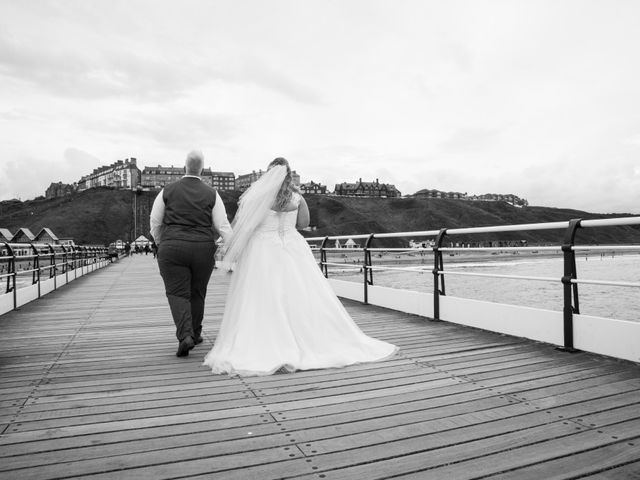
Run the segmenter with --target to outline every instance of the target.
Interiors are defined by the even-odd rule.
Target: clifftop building
[[[236,189],[240,191],[244,191],[249,188],[251,184],[261,177],[264,172],[260,169],[257,173],[254,169],[254,171],[248,174],[238,175],[236,182]]]
[[[213,187],[219,190],[236,190],[236,182],[235,173],[231,172],[217,172],[213,171],[215,172],[211,172],[210,183]],[[204,175],[202,179],[205,179]]]
[[[186,174],[184,167],[174,167],[173,165],[169,167],[159,165],[156,167],[145,167],[141,175],[141,186],[144,187],[156,188],[160,189],[167,185],[176,181]]]
[[[49,187],[45,190],[45,198],[56,198],[65,196],[71,194],[77,190],[77,185],[65,184],[61,182],[57,182],[55,183],[51,183]]]
[[[129,158],[131,159],[119,160],[111,165],[96,168],[91,174],[83,176],[78,183],[78,190],[82,191],[90,188],[101,187],[109,187],[121,189],[128,189],[132,190],[136,189],[140,182],[140,177],[141,173],[136,164],[136,158]]]
[[[434,189],[423,189],[413,194],[414,197],[425,198],[434,198],[455,199],[468,200],[467,193],[455,192],[449,192],[441,191]]]
[[[374,182],[363,182],[361,178],[355,183],[350,183],[344,182],[340,184],[336,184],[334,194],[341,196],[383,197],[386,198],[400,197],[401,193],[397,190],[396,185],[380,183],[378,179]]]
[[[266,172],[261,170],[257,172],[255,170],[248,174],[239,175],[236,180],[236,190],[243,191],[247,189]],[[292,177],[292,183],[297,186],[300,186],[300,177],[294,169],[291,173]]]
[[[326,194],[327,187],[323,185],[311,181],[300,185],[300,189],[301,193],[306,194]]]
[[[166,167],[158,165],[157,167],[145,167],[141,176],[141,183],[142,187],[159,189],[182,178],[185,174],[185,167]],[[213,171],[209,168],[204,168],[201,175],[202,180],[208,184],[219,190],[233,190],[236,188],[235,183],[235,174],[232,172],[217,172]]]
[[[413,195],[414,197],[429,198],[433,198],[456,199],[470,201],[503,201],[515,206],[528,206],[528,201],[512,194],[495,194],[491,193],[479,195],[468,195],[467,193],[455,192],[448,192],[431,189],[424,189],[417,192]]]

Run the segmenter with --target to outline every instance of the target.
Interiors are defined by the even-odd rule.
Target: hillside
[[[318,230],[305,235],[314,236],[429,230],[451,228],[564,221],[574,218],[604,218],[626,216],[622,214],[610,215],[596,214],[574,210],[540,207],[517,208],[503,202],[472,202],[456,200],[415,198],[382,199],[378,198],[352,198],[309,194],[306,198],[311,212],[312,223]],[[48,227],[61,238],[72,238],[79,244],[106,244],[117,239],[133,241],[140,234],[149,235],[149,214],[157,192],[135,192],[103,188],[97,188],[54,199],[39,199],[22,202],[16,200],[0,202],[0,226],[13,232],[22,227],[28,227],[35,235],[44,227]],[[586,229],[579,232],[576,242],[586,244],[625,243],[640,243],[640,226],[609,229]],[[546,231],[520,232],[476,236],[456,237],[456,241],[501,240],[527,240],[530,244],[559,243],[564,233],[556,230]],[[235,214],[239,192],[220,191],[230,218]],[[406,245],[406,240],[388,241],[390,245]]]
[[[306,197],[311,210],[312,220],[319,228],[312,236],[318,236],[356,233],[436,230],[442,228],[455,228],[567,221],[574,218],[593,219],[632,216],[628,214],[596,214],[576,210],[531,206],[519,208],[504,202],[478,201],[473,202],[458,200],[422,198],[404,198],[394,199],[329,197],[317,195],[310,195]],[[603,229],[583,229],[576,235],[576,244],[640,243],[640,226]],[[559,243],[563,237],[563,232],[555,230],[456,236],[456,241],[527,240],[530,244]]]

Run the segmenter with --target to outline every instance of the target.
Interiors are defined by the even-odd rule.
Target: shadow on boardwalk
[[[260,378],[213,376],[201,363],[219,327],[229,275],[216,270],[211,282],[205,321],[205,340],[185,360],[174,357],[177,343],[157,268],[151,256],[137,256],[102,269],[16,311],[0,317],[0,331],[3,341],[0,357],[0,479],[108,478],[335,479],[429,478],[440,479],[495,478],[531,479],[568,478],[638,478],[640,467],[640,366],[583,353],[567,354],[545,345],[345,301],[356,322],[369,334],[401,346],[401,353],[391,360],[339,369],[311,371]]]

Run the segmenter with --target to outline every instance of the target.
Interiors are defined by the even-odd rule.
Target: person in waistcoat
[[[185,164],[185,175],[180,180],[165,186],[156,197],[150,215],[150,230],[158,249],[157,261],[171,312],[176,328],[176,336],[179,343],[176,355],[180,357],[188,356],[190,350],[203,341],[201,333],[207,287],[215,262],[216,232],[222,236],[223,241],[227,241],[232,232],[227,216],[225,206],[216,190],[202,181],[200,175],[204,166],[204,155],[199,151],[192,151],[187,156]]]

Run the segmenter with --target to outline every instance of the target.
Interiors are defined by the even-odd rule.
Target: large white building
[[[78,181],[78,189],[80,191],[101,186],[132,190],[136,189],[140,182],[141,173],[136,164],[136,158],[129,158],[131,159],[120,160],[108,166],[104,166],[94,169],[92,173],[84,176]]]

